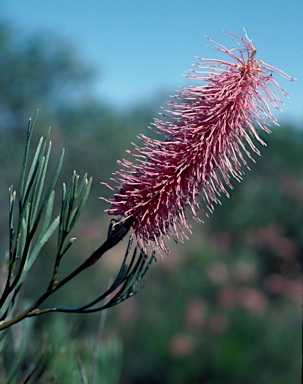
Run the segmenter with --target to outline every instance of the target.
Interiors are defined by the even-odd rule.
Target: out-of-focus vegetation
[[[145,278],[148,283],[140,294],[108,312],[99,350],[95,383],[191,384],[195,383],[218,384],[224,383],[269,384],[299,383],[301,363],[301,329],[303,214],[303,129],[284,126],[273,130],[273,134],[265,138],[269,148],[262,148],[262,156],[247,174],[242,184],[236,185],[229,200],[224,198],[211,217],[202,225],[193,224],[193,233],[184,245],[173,246],[171,255],[153,266]],[[93,72],[64,44],[34,36],[23,40],[4,24],[0,24],[0,145],[1,167],[0,204],[0,238],[1,264],[7,248],[7,216],[8,186],[18,183],[27,120],[40,108],[37,126],[46,128],[51,125],[54,148],[59,154],[62,146],[67,150],[61,178],[68,179],[75,168],[80,175],[86,172],[94,179],[91,195],[81,221],[75,230],[77,244],[65,260],[64,269],[70,270],[75,261],[87,257],[104,239],[110,219],[103,212],[105,205],[97,197],[108,193],[98,182],[108,180],[116,167],[116,160],[122,157],[139,132],[145,132],[157,108],[138,108],[128,113],[118,112],[90,95],[89,87]],[[81,383],[80,365],[89,377],[92,353],[99,314],[69,316],[57,314],[21,323],[5,334],[0,335],[0,383],[21,383],[31,369],[38,367],[31,379],[33,383]],[[83,275],[61,298],[74,306],[82,299],[87,300],[106,286],[108,277],[117,271],[123,252],[124,244],[105,259],[106,268],[97,268]],[[44,251],[43,260],[35,268],[35,278],[28,283],[23,299],[34,298],[38,288],[44,285],[53,263],[53,249],[51,243]]]

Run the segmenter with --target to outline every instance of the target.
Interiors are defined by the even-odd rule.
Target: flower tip
[[[115,191],[115,188],[107,183],[105,182],[100,182],[100,184],[108,188],[113,191]]]

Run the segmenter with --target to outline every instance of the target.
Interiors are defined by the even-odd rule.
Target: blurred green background
[[[230,199],[223,198],[215,213],[201,225],[193,223],[193,233],[184,244],[171,246],[171,255],[153,265],[146,277],[146,286],[138,295],[108,311],[99,351],[96,378],[97,383],[187,384],[255,383],[274,384],[299,383],[301,375],[302,280],[303,162],[303,127],[284,126],[274,127],[272,135],[264,137],[268,145],[246,175],[244,181],[233,190]],[[101,244],[106,236],[109,218],[103,211],[107,205],[97,197],[109,195],[109,191],[98,182],[108,180],[117,168],[116,160],[125,156],[125,151],[140,132],[144,133],[162,104],[162,96],[152,105],[142,105],[126,112],[116,111],[93,97],[90,88],[94,78],[94,70],[83,63],[70,46],[38,36],[21,37],[5,23],[0,23],[0,146],[1,168],[0,203],[0,240],[1,264],[8,246],[7,216],[8,208],[8,188],[12,183],[17,189],[28,118],[34,114],[38,104],[40,108],[35,134],[35,141],[51,126],[54,165],[62,147],[67,149],[61,178],[69,183],[74,168],[81,175],[87,172],[94,180],[88,203],[74,233],[78,240],[65,257],[62,274],[67,273]],[[81,357],[86,373],[90,369],[92,349],[96,335],[100,314],[76,315],[52,314],[17,325],[9,336],[12,342],[9,348],[3,349],[0,361],[0,383],[7,383],[16,362],[16,350],[20,351],[20,364],[12,382],[20,383],[28,367],[45,351],[33,382],[50,383],[81,383],[77,357]],[[125,244],[121,245],[52,300],[61,305],[76,305],[93,298],[107,286],[108,279],[117,272]],[[31,303],[45,288],[53,263],[54,243],[50,242],[39,258],[27,282],[23,300]],[[61,190],[59,183],[56,196],[59,202]]]

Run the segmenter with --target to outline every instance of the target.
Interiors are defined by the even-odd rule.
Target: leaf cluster
[[[135,294],[142,287],[141,281],[155,257],[154,252],[150,258],[141,250],[136,247],[132,251],[132,240],[129,240],[123,261],[117,275],[112,284],[105,292],[93,300],[75,308],[58,306],[46,308],[40,308],[47,298],[57,291],[86,269],[92,267],[102,256],[106,252],[123,239],[131,227],[132,223],[130,219],[120,223],[111,221],[107,238],[103,244],[75,269],[62,279],[58,281],[58,274],[62,258],[70,248],[76,239],[69,235],[77,222],[88,198],[93,178],[88,179],[86,175],[81,179],[74,171],[69,188],[63,182],[60,214],[53,219],[53,213],[55,193],[54,189],[59,176],[63,161],[64,149],[59,158],[57,166],[48,184],[45,183],[51,151],[51,142],[48,141],[50,130],[40,139],[30,165],[29,160],[30,147],[35,118],[33,122],[30,120],[27,131],[25,150],[21,170],[19,196],[17,201],[17,195],[12,186],[9,190],[9,252],[2,269],[6,279],[0,301],[1,315],[0,331],[26,318],[49,312],[85,313],[99,311],[118,304]],[[52,275],[47,289],[35,302],[22,312],[15,305],[31,268],[45,245],[57,229],[57,244]],[[107,297],[111,297],[100,306],[100,302],[104,301]],[[18,212],[16,216],[16,206],[18,206]]]

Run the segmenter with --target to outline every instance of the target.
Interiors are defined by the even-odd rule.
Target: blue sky
[[[75,47],[82,59],[98,71],[94,89],[97,95],[107,100],[109,104],[123,108],[131,107],[141,102],[147,102],[160,93],[170,95],[180,86],[186,83],[183,75],[195,60],[195,56],[219,58],[219,54],[208,49],[204,34],[229,47],[233,44],[230,37],[223,33],[223,29],[240,35],[244,26],[258,51],[257,58],[281,69],[299,80],[295,84],[278,79],[280,83],[292,96],[289,100],[285,99],[284,114],[274,113],[280,121],[289,121],[299,124],[303,122],[303,100],[302,96],[303,62],[303,0],[286,1],[278,0],[231,1],[219,0],[110,0],[30,0],[24,1],[0,0],[0,17],[8,22],[22,33],[42,31],[47,32],[68,42]]]

